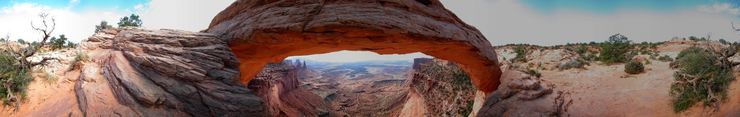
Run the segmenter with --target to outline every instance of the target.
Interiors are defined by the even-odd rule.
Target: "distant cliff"
[[[410,93],[415,93],[409,98],[418,98],[413,95],[418,95],[424,104],[426,110],[415,110],[425,113],[423,116],[467,116],[473,111],[473,100],[476,90],[470,81],[469,77],[460,67],[453,63],[443,60],[427,58],[419,58],[414,59],[412,76],[407,83],[409,83]],[[402,112],[401,116],[406,114],[410,112]],[[421,116],[423,115],[415,115],[411,114],[411,116]],[[419,108],[417,107],[407,106],[411,108]],[[418,100],[416,99],[408,99],[411,100]]]
[[[285,62],[269,64],[248,84],[248,88],[256,91],[258,96],[264,99],[268,115],[273,116],[286,116],[291,117],[314,116],[319,116],[328,115],[328,106],[321,97],[303,88],[299,87],[300,83],[297,78],[307,69],[305,63],[288,61],[283,61]]]

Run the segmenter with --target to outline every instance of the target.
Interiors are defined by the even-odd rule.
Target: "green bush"
[[[529,69],[524,73],[526,73],[533,76],[537,77],[541,77],[541,73],[538,71],[533,69]]]
[[[722,44],[731,44],[729,42],[723,39],[719,39],[718,41]]]
[[[101,21],[101,22],[100,24],[95,26],[96,27],[95,29],[95,33],[97,33],[105,29],[114,28],[110,25],[107,24],[109,23],[105,21]]]
[[[576,48],[576,52],[580,55],[582,55],[588,52],[588,47],[583,45],[581,45]]]
[[[528,54],[526,47],[522,45],[521,45],[514,47],[514,51],[516,54],[515,58],[512,59],[512,62],[524,62],[528,61],[526,59],[527,52]]]
[[[589,65],[588,61],[581,59],[574,59],[572,60],[567,62],[563,64],[558,65],[558,69],[563,70],[565,70],[575,68],[584,68],[585,65]]]
[[[7,53],[0,53],[0,85],[3,87],[0,87],[0,97],[3,101],[5,105],[10,105],[12,101],[17,103],[25,97],[25,92],[28,85],[32,80],[29,69],[23,67],[19,67],[16,58],[12,56]]]
[[[627,63],[626,62],[624,69],[625,67],[624,71],[627,73],[632,74],[638,74],[644,72],[644,67],[643,63],[635,61],[631,61]]]
[[[620,34],[616,34],[611,36],[610,36],[608,40],[605,42],[601,44],[601,52],[599,56],[599,60],[607,64],[618,63],[624,62],[629,59],[626,55],[629,51],[631,48],[630,42],[631,42],[627,37]]]
[[[49,41],[49,45],[51,48],[51,50],[56,50],[66,48],[74,48],[78,45],[77,44],[70,41],[68,41],[68,37],[67,39],[65,35],[59,35],[59,37],[52,37]],[[34,45],[36,44],[31,44]]]
[[[76,54],[74,59],[71,62],[71,64],[68,70],[69,71],[75,70],[81,68],[82,66],[82,62],[89,61],[89,58],[87,54],[83,52],[81,52]]]
[[[598,59],[598,55],[597,57],[596,54],[588,54],[584,56],[583,59],[587,61],[594,61]]]
[[[17,43],[22,44],[28,44],[28,42],[26,42],[26,41],[22,39],[18,39],[17,42]]]
[[[674,81],[671,86],[670,94],[673,98],[673,108],[675,112],[680,112],[687,109],[699,101],[703,102],[705,106],[712,106],[716,107],[723,100],[727,97],[727,89],[730,84],[730,82],[734,80],[734,76],[732,75],[731,66],[727,65],[723,65],[717,53],[701,48],[695,47],[691,47],[680,52],[674,63],[678,65],[679,70],[674,73]]]
[[[139,16],[135,14],[131,14],[130,16],[126,16],[120,19],[118,23],[118,26],[121,27],[140,27],[142,25],[142,21],[138,18],[140,18]],[[101,24],[103,23],[102,21]]]
[[[673,61],[673,60],[670,56],[666,55],[662,56],[658,58],[659,61],[668,62]]]
[[[54,50],[61,49],[65,47],[64,45],[67,41],[67,39],[65,35],[59,35],[59,38],[55,37],[53,37],[49,40],[49,44],[50,44],[52,50]]]

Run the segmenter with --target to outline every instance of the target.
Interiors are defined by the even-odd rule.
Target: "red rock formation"
[[[552,95],[552,86],[547,85],[540,79],[515,70],[506,70],[502,76],[502,80],[505,85],[501,85],[499,89],[490,95],[477,114],[478,117],[505,116],[560,116],[570,102],[565,101],[562,96],[563,96],[562,92]]]
[[[279,116],[296,117],[311,116],[328,115],[328,106],[321,97],[307,90],[298,86],[301,84],[298,80],[299,74],[306,68],[303,64],[296,62],[286,61],[281,63],[269,64],[249,83],[248,87],[253,90],[258,92],[257,95],[261,97],[266,102],[267,112],[269,116]]]
[[[264,109],[262,101],[243,85],[238,82],[238,62],[223,41],[210,34],[170,30],[112,29],[108,29],[90,38],[84,45],[99,54],[91,58],[100,66],[103,83],[108,85],[96,85],[109,90],[113,97],[100,96],[100,88],[90,87],[102,82],[81,82],[77,88],[79,102],[83,115],[96,116],[105,116],[97,113],[108,112],[98,109],[107,108],[111,105],[121,105],[131,110],[114,113],[134,116],[242,116],[246,115],[255,116],[262,116]],[[114,98],[117,102],[110,102],[102,101],[107,98]],[[100,105],[96,103],[109,103],[106,105]],[[84,76],[79,79],[88,79]],[[98,111],[85,111],[92,109]]]
[[[360,50],[371,51],[382,54],[402,54],[416,52],[421,52],[439,58],[456,62],[471,75],[473,84],[480,90],[490,93],[496,89],[501,72],[499,69],[496,54],[490,44],[477,29],[465,23],[448,10],[438,0],[364,0],[360,1],[332,0],[327,1],[323,0],[238,0],[215,17],[206,31],[217,35],[229,43],[229,45],[241,62],[240,66],[242,83],[248,82],[269,62],[278,62],[287,57],[292,56],[325,53],[342,50]]]
[[[426,58],[418,58],[414,60],[414,69],[413,76],[410,80],[410,92],[415,92],[424,100],[426,111],[427,113],[423,116],[467,116],[474,111],[472,105],[476,90],[470,82],[469,77],[456,65],[448,61]]]

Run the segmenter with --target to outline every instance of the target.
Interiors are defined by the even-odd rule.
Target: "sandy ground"
[[[670,85],[673,81],[673,74],[675,70],[669,69],[668,62],[651,61],[652,63],[646,66],[646,72],[641,74],[633,75],[629,75],[623,72],[624,68],[622,64],[607,66],[600,65],[592,66],[588,66],[586,70],[573,69],[564,71],[542,71],[543,79],[555,85],[555,90],[567,92],[567,98],[573,100],[573,104],[568,107],[566,114],[570,116],[613,116],[617,117],[634,116],[667,117],[688,116],[696,117],[701,116],[740,116],[740,82],[737,81],[733,82],[729,91],[729,100],[721,105],[720,109],[718,114],[713,114],[709,108],[705,108],[699,104],[692,108],[682,113],[675,113],[672,109],[671,101],[672,97],[669,94]]]
[[[29,116],[33,117],[42,116],[78,116],[82,112],[78,110],[77,99],[75,95],[74,86],[75,82],[67,80],[66,77],[75,77],[79,76],[79,72],[69,72],[67,75],[59,74],[60,79],[54,82],[48,81],[38,77],[28,86],[27,99],[21,104],[20,108],[14,108],[7,106],[0,107],[0,115],[4,116],[19,117],[24,117]]]

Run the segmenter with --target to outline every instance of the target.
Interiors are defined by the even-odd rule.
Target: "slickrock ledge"
[[[244,85],[238,82],[239,71],[237,66],[239,63],[223,41],[210,34],[171,30],[148,30],[129,28],[122,29],[109,29],[95,35],[88,40],[88,44],[98,46],[87,46],[96,51],[101,51],[106,54],[95,56],[98,64],[102,67],[101,74],[107,81],[118,103],[128,107],[141,116],[170,116],[175,115],[204,116],[264,116],[264,102]],[[85,108],[95,108],[86,105]]]

